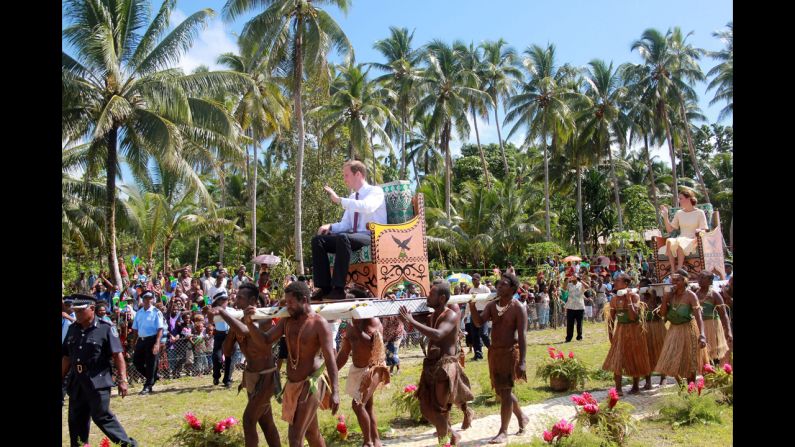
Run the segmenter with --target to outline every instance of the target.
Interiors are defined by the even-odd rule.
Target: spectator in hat
[[[225,273],[220,271],[215,279],[213,285],[206,289],[206,293],[211,299],[219,293],[223,291],[227,296],[229,293],[226,287],[227,282]]]
[[[137,335],[137,341],[134,352],[133,362],[135,367],[145,378],[144,387],[139,394],[146,395],[152,392],[152,388],[157,379],[156,374],[161,346],[160,341],[167,327],[162,313],[153,305],[154,295],[153,291],[147,291],[142,294],[143,305],[135,314],[132,329]]]

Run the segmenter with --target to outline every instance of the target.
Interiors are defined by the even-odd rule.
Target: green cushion
[[[358,250],[354,250],[349,264],[364,263],[372,262],[371,246],[365,246]],[[329,252],[328,256],[330,265],[334,265],[335,254]]]
[[[415,217],[412,201],[413,195],[410,186],[410,182],[405,180],[401,180],[380,185],[384,192],[387,211],[387,224],[397,224],[406,222]]]
[[[714,227],[713,222],[713,206],[709,203],[702,204],[697,204],[695,208],[701,209],[705,213],[707,221],[708,226],[711,230]],[[669,221],[673,220],[675,213],[682,208],[669,208]],[[679,230],[674,229],[668,237],[677,237],[679,234]]]

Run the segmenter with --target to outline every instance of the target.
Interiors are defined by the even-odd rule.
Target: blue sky
[[[639,54],[630,51],[631,44],[646,28],[657,28],[664,33],[669,27],[680,26],[684,32],[694,31],[688,41],[695,46],[709,50],[720,50],[724,45],[711,34],[725,27],[726,23],[733,20],[732,0],[565,0],[551,1],[529,0],[355,0],[347,15],[334,8],[327,9],[340,25],[353,45],[358,62],[382,61],[380,54],[372,49],[373,42],[388,36],[390,25],[415,30],[414,41],[416,47],[436,38],[451,42],[457,39],[475,43],[503,38],[520,53],[532,44],[545,45],[552,42],[556,45],[558,62],[583,66],[596,57],[613,62],[616,66],[624,62],[640,63]],[[179,63],[189,71],[202,63],[216,69],[215,59],[221,53],[236,50],[235,33],[239,33],[250,14],[230,23],[225,23],[219,18],[224,0],[180,0],[172,20],[173,25],[202,8],[212,8],[218,14],[200,34],[193,47]],[[706,92],[706,83],[697,86],[701,107],[709,122],[714,122],[724,104],[708,105],[715,91]],[[492,119],[490,123],[478,122],[482,143],[497,142],[497,132]],[[701,66],[705,73],[716,64],[711,58],[704,58]],[[453,154],[457,153],[461,142],[452,144]],[[657,152],[667,161],[667,150]],[[153,9],[159,7],[161,1],[153,1]],[[511,140],[519,143],[520,137],[516,136]],[[729,118],[722,125],[731,125]]]

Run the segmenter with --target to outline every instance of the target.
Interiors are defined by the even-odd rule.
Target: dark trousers
[[[567,309],[566,312],[567,323],[566,332],[566,341],[571,341],[573,334],[575,321],[576,321],[577,335],[577,340],[582,340],[582,325],[584,313],[584,309],[576,310]]]
[[[68,415],[68,423],[70,435],[70,447],[81,447],[88,441],[91,419],[108,438],[113,443],[118,443],[124,446],[137,446],[137,442],[128,436],[116,417],[110,410],[109,406],[110,398],[110,388],[104,388],[96,390],[85,384],[74,384],[70,393]]]
[[[231,382],[231,376],[232,358],[226,358],[224,362],[222,359],[223,355],[222,347],[227,335],[227,332],[216,332],[214,336],[214,342],[212,355],[213,369],[213,377],[214,381],[219,380],[221,376],[221,369],[223,365],[224,372],[223,383],[226,384]]]
[[[312,253],[313,279],[316,287],[326,289],[333,287],[343,288],[346,284],[346,278],[353,250],[357,250],[366,245],[371,245],[371,238],[369,234],[357,233],[336,233],[324,235],[316,235],[311,239]],[[335,253],[334,272],[333,278],[331,278],[330,266],[327,253]]]
[[[143,337],[137,340],[133,356],[133,363],[136,369],[145,377],[144,388],[151,388],[157,380],[156,373],[159,361],[160,354],[155,355],[152,352],[154,345],[157,340],[156,336]]]
[[[482,347],[485,345],[488,349],[490,346],[490,341],[488,336],[484,332],[484,326],[478,327],[473,323],[466,323],[466,331],[471,335],[471,339],[475,354],[475,358],[483,359]]]

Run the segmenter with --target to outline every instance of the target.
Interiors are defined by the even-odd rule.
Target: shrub
[[[185,422],[182,427],[171,439],[170,445],[182,447],[244,447],[244,439],[241,426],[235,418],[231,417],[215,422],[211,422],[206,419],[202,421],[192,413],[189,412],[185,414]]]
[[[407,385],[407,386],[396,391],[394,397],[396,414],[409,414],[411,420],[418,422],[422,422],[425,420],[420,409],[419,399],[415,396],[415,392],[417,389],[417,385]]]
[[[628,436],[635,429],[635,423],[631,415],[634,406],[624,402],[619,402],[619,397],[615,388],[611,388],[608,395],[608,399],[600,405],[588,392],[584,393],[580,396],[572,396],[571,400],[576,404],[578,426],[581,426],[609,443],[624,445]]]
[[[687,386],[682,385],[678,393],[674,395],[667,396],[663,401],[659,411],[661,416],[675,427],[685,425],[718,423],[722,422],[721,413],[722,412],[715,394],[708,392],[702,394],[703,382],[700,379],[701,385],[692,382]]]
[[[549,347],[548,352],[549,358],[545,359],[545,362],[537,367],[536,376],[548,381],[552,377],[557,376],[569,380],[573,387],[584,387],[587,379],[590,373],[587,367],[571,352],[566,356],[562,351],[556,351],[554,347]]]

